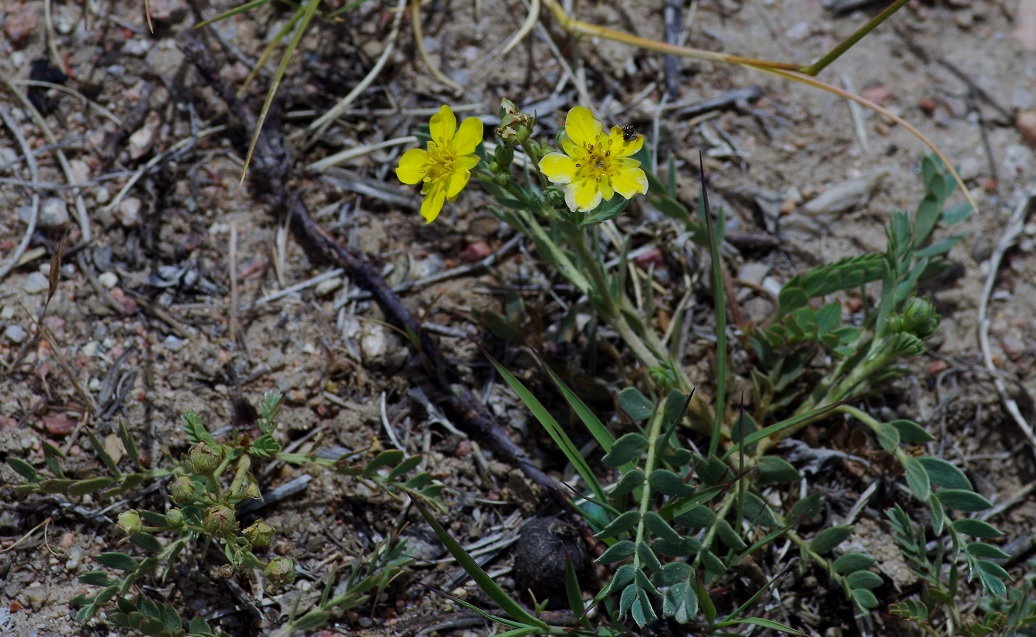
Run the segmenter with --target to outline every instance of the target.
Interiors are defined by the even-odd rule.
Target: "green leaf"
[[[663,599],[663,616],[671,618],[680,624],[688,624],[694,619],[698,612],[698,600],[691,582],[684,581],[673,584],[665,592]]]
[[[720,559],[714,555],[710,550],[702,549],[699,554],[703,566],[708,573],[715,575],[721,575],[726,572],[726,568]]]
[[[996,596],[1001,598],[1005,596],[1006,592],[1006,587],[1004,582],[1010,579],[1010,575],[1000,566],[987,560],[976,560],[977,569],[977,574],[984,588]]]
[[[681,536],[657,513],[653,511],[647,511],[643,518],[646,527],[656,536],[664,540],[672,542],[677,542],[681,540]]]
[[[852,527],[844,525],[837,525],[821,530],[810,543],[810,549],[819,554],[824,554],[832,550],[837,546],[850,537],[852,533]]]
[[[422,503],[415,497],[411,496],[411,501],[454,557],[482,590],[488,596],[505,612],[518,621],[535,626],[543,630],[547,630],[547,625],[524,609],[524,607],[502,590],[468,553],[442,526]]]
[[[397,465],[404,459],[405,455],[403,451],[395,449],[383,451],[369,461],[362,471],[365,476],[372,476],[376,474],[383,468]]]
[[[661,571],[662,566],[658,558],[647,543],[643,541],[637,543],[636,549],[637,555],[643,565],[655,572]]]
[[[791,508],[785,518],[787,524],[796,525],[808,521],[814,517],[822,508],[824,500],[822,494],[815,492],[797,501]]]
[[[798,481],[801,476],[795,467],[786,461],[776,456],[763,456],[757,463],[756,467],[759,472],[761,478],[764,482],[779,483]]]
[[[1009,555],[997,547],[979,542],[967,543],[967,552],[976,557],[983,558],[1007,560],[1011,557]]]
[[[720,519],[717,523],[716,528],[717,535],[723,543],[727,547],[736,551],[742,551],[748,547],[735,531],[731,525],[724,519]]]
[[[715,513],[705,505],[698,505],[687,511],[681,514],[674,519],[676,521],[691,529],[697,529],[709,527],[715,522],[716,518]]]
[[[96,586],[108,586],[112,584],[108,577],[108,573],[105,571],[91,571],[84,574],[79,577],[79,581],[85,584]]]
[[[964,473],[958,468],[952,464],[939,458],[925,456],[917,459],[924,467],[927,472],[931,482],[938,486],[950,489],[973,491],[972,485]]]
[[[745,624],[754,625],[782,632],[793,635],[803,635],[804,633],[775,621],[762,618],[752,617],[748,618],[740,618],[721,623],[718,625],[723,626],[737,624]]]
[[[649,478],[649,483],[654,490],[664,495],[675,497],[685,497],[695,493],[695,489],[674,472],[666,469],[656,469],[651,474]]]
[[[40,475],[30,464],[19,458],[12,458],[7,459],[8,464],[15,472],[30,482],[37,483],[42,479]]]
[[[744,514],[744,518],[753,524],[757,524],[769,528],[775,528],[781,525],[769,506],[757,495],[750,492],[745,493],[743,510]]]
[[[68,479],[62,479],[52,478],[50,479],[45,479],[38,483],[37,487],[40,492],[48,494],[55,494],[66,493],[76,481]]]
[[[621,514],[617,517],[603,529],[595,535],[600,538],[617,537],[631,529],[639,523],[641,518],[639,510],[632,510]]]
[[[104,477],[95,477],[97,478],[88,479],[76,482],[69,487],[68,494],[74,496],[80,496],[99,491],[109,486],[115,482],[114,478]]]
[[[693,568],[686,562],[675,561],[665,564],[653,580],[656,586],[672,586],[681,583],[686,583],[689,578],[693,576]]]
[[[603,457],[602,462],[607,466],[613,468],[618,468],[629,462],[639,459],[648,446],[648,441],[642,434],[636,433],[627,433],[614,442],[611,450]]]
[[[914,444],[923,444],[934,440],[934,437],[920,425],[912,421],[903,419],[898,419],[890,422],[889,424],[896,428],[900,435],[901,440],[907,443]]]
[[[421,462],[423,458],[421,455],[414,455],[402,461],[401,463],[391,470],[386,479],[390,481],[394,481],[399,479],[417,467]]]
[[[942,503],[938,497],[930,497],[927,501],[930,509],[932,529],[936,536],[941,535],[945,524],[945,510]]]
[[[951,527],[958,533],[964,534],[980,538],[995,538],[1003,536],[1003,533],[991,525],[983,521],[975,519],[969,519],[965,518],[951,523]]]
[[[605,551],[596,561],[601,564],[610,564],[627,558],[633,555],[636,550],[636,544],[629,540],[624,540],[616,543]]]
[[[130,536],[130,542],[149,552],[156,553],[160,552],[165,546],[154,536],[148,533],[142,532],[138,532]]]
[[[897,602],[890,605],[889,609],[892,614],[905,619],[918,623],[927,621],[929,614],[928,608],[924,603],[917,600],[908,599],[901,602]]]
[[[883,580],[878,574],[865,570],[861,570],[852,573],[847,576],[846,580],[851,589],[871,589],[879,587],[883,584]]]
[[[597,442],[606,453],[610,450],[615,441],[614,436],[593,412],[551,369],[548,365],[541,364],[542,369],[546,372],[559,390],[572,410],[577,414],[581,421]]]
[[[877,607],[879,603],[875,595],[870,590],[862,589],[853,589],[850,594],[855,603],[862,608],[870,610]]]
[[[635,388],[624,388],[618,395],[618,402],[621,409],[632,419],[638,422],[648,419],[654,412],[655,405]]]
[[[877,423],[875,430],[880,446],[886,451],[891,453],[898,447],[900,440],[899,430],[890,424],[886,423]]]
[[[875,562],[874,558],[868,555],[861,553],[847,553],[836,559],[832,565],[833,570],[837,573],[844,575],[860,571],[866,569]]]
[[[992,508],[992,504],[982,496],[972,491],[959,489],[944,489],[934,493],[933,497],[938,500],[943,507],[967,512],[976,512]]]
[[[645,481],[645,475],[642,469],[634,469],[623,475],[619,481],[609,494],[609,497],[614,499],[627,495],[643,485]]]
[[[918,499],[922,501],[927,500],[931,492],[931,487],[928,473],[917,458],[909,457],[903,462],[907,483],[913,495]]]

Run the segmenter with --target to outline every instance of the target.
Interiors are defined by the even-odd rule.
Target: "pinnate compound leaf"
[[[868,555],[861,553],[849,553],[841,556],[834,561],[832,567],[835,572],[843,575],[857,572],[866,569],[875,562],[874,558]]]
[[[602,460],[605,465],[612,468],[618,468],[639,458],[647,448],[648,444],[647,440],[642,434],[636,433],[628,433],[616,440],[611,449]]]
[[[654,404],[637,389],[631,387],[622,390],[618,395],[618,402],[621,409],[632,419],[639,422],[647,419],[654,413]]]
[[[636,545],[633,541],[625,540],[617,543],[607,549],[596,561],[601,564],[610,564],[632,556],[636,550]],[[618,578],[618,572],[615,577]]]
[[[819,554],[823,554],[832,550],[851,535],[852,531],[852,527],[843,525],[837,525],[825,529],[819,532],[811,542],[810,549]]]
[[[904,463],[905,472],[907,483],[913,495],[918,499],[922,501],[927,500],[931,492],[931,486],[928,473],[918,458],[911,457],[906,459]]]
[[[909,599],[901,602],[897,602],[890,605],[889,609],[892,614],[905,619],[918,623],[927,621],[929,614],[928,608],[922,601]]]
[[[944,489],[934,493],[933,496],[943,507],[966,512],[977,512],[992,508],[992,504],[979,494],[969,490],[957,489]]]
[[[984,538],[996,538],[1004,535],[1002,532],[986,522],[975,519],[962,519],[951,523],[951,527],[958,533],[969,535],[973,537]]]
[[[924,467],[932,483],[938,486],[950,489],[973,491],[973,487],[970,481],[962,471],[952,464],[939,458],[925,456],[917,459]]]

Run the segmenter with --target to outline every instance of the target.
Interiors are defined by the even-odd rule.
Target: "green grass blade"
[[[605,493],[588,464],[575,445],[554,418],[538,399],[511,373],[483,349],[483,353],[502,377],[540,423],[568,459],[599,501],[608,501]]]
[[[431,514],[416,496],[409,494],[414,505],[429,524],[453,556],[487,596],[488,596],[513,618],[525,624],[537,627],[544,630],[549,629],[546,624],[532,615],[497,585],[493,580]]]

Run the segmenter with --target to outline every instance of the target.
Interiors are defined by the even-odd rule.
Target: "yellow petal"
[[[479,164],[480,160],[479,157],[473,154],[464,155],[456,158],[456,162],[457,170],[461,169],[469,171]]]
[[[569,111],[566,120],[565,131],[572,141],[579,145],[599,143],[599,138],[602,132],[602,125],[594,118],[592,113],[588,108],[581,106],[576,106]]]
[[[648,190],[648,180],[638,161],[625,158],[616,159],[611,176],[611,187],[622,196],[629,199],[635,194],[646,194]]]
[[[468,170],[455,170],[452,174],[447,177],[445,188],[446,198],[453,202],[469,181],[470,173]]]
[[[443,105],[438,112],[430,118],[429,128],[431,139],[442,146],[453,140],[456,130],[456,118],[449,106]]]
[[[569,184],[565,187],[566,203],[571,210],[576,211],[590,211],[596,208],[601,202],[602,198],[602,194],[597,187],[597,182],[593,180],[585,179]]]
[[[400,159],[396,170],[396,174],[399,180],[406,184],[415,184],[421,182],[427,174],[428,170],[428,159],[426,150],[418,148],[407,150]]]
[[[455,144],[456,152],[461,155],[470,155],[474,153],[477,145],[483,141],[483,124],[481,120],[477,118],[467,118],[462,123],[456,135]]]
[[[611,143],[612,155],[615,157],[627,157],[635,154],[640,151],[644,143],[644,136],[638,134],[633,140],[627,141],[624,138],[624,132],[620,127],[616,126],[611,129],[608,136]]]
[[[434,180],[426,184],[425,193],[425,198],[422,203],[421,208],[421,214],[427,223],[431,223],[439,214],[442,209],[446,195],[445,186],[441,180]]]
[[[552,183],[559,184],[566,184],[572,182],[575,178],[577,170],[575,161],[569,156],[559,153],[549,153],[542,158],[539,164],[539,168],[542,174],[548,178]]]
[[[598,186],[602,194],[603,199],[609,201],[611,200],[615,193],[611,181],[607,175],[604,175],[598,185]]]
[[[585,147],[572,141],[567,135],[563,135],[560,141],[561,148],[567,154],[574,159],[579,160],[583,158],[587,155],[587,151]]]

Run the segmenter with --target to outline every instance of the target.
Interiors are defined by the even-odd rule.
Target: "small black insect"
[[[635,128],[631,123],[627,125],[622,128],[623,134],[623,140],[626,142],[630,142],[634,140],[639,135]]]

